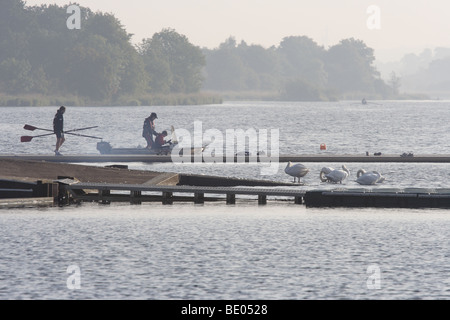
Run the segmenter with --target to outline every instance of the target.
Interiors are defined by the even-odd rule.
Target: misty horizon
[[[450,10],[450,3],[443,0],[434,0],[431,7],[427,1],[419,0],[408,1],[399,0],[394,3],[385,0],[363,1],[344,0],[340,1],[321,0],[314,2],[284,0],[275,1],[267,0],[260,1],[250,0],[238,2],[234,0],[211,2],[207,0],[195,0],[187,2],[182,0],[152,1],[130,0],[126,2],[118,1],[98,0],[94,2],[86,0],[80,0],[75,3],[93,10],[113,14],[124,26],[129,33],[133,34],[132,43],[136,44],[165,28],[171,28],[188,37],[193,44],[203,48],[214,49],[229,37],[233,37],[239,42],[244,41],[249,44],[261,45],[265,48],[278,45],[286,36],[307,36],[326,49],[339,43],[341,39],[352,38],[363,40],[369,47],[374,49],[377,60],[384,63],[400,60],[403,56],[410,53],[419,54],[424,50],[440,47],[450,47],[450,40],[446,31],[450,31],[450,22],[447,18],[447,14]],[[72,2],[65,0],[26,0],[26,6],[46,4],[66,5]],[[373,11],[373,6],[380,11]]]
[[[384,62],[379,59],[379,47],[370,44],[371,38],[358,33],[361,27],[350,31],[343,31],[349,26],[343,26],[338,32],[342,37],[329,41],[331,32],[327,32],[322,44],[310,34],[319,29],[302,29],[300,34],[283,34],[281,40],[268,44],[273,37],[268,36],[264,43],[253,41],[231,34],[219,40],[214,28],[204,30],[205,40],[213,35],[214,41],[220,41],[211,50],[192,35],[179,29],[184,26],[167,26],[150,35],[146,34],[139,43],[133,42],[133,32],[120,16],[130,7],[124,6],[118,13],[79,3],[69,5],[68,1],[52,1],[53,5],[20,0],[10,0],[4,4],[4,31],[2,43],[7,48],[0,59],[2,75],[0,86],[2,92],[10,94],[26,93],[57,94],[73,93],[77,97],[84,97],[100,101],[123,98],[134,104],[149,103],[147,94],[192,94],[204,90],[214,92],[257,92],[271,98],[293,100],[329,100],[346,99],[363,95],[372,99],[422,99],[433,96],[439,98],[448,96],[450,80],[450,46],[426,47],[418,51],[407,52],[395,60]],[[380,5],[369,5],[363,16],[359,15],[358,25],[364,23],[363,29],[371,35],[380,35],[384,27]],[[14,38],[20,38],[20,32],[26,41],[19,45]],[[239,24],[239,15],[228,19]],[[248,11],[246,23],[254,20],[247,18],[256,11]],[[234,24],[229,23],[226,29],[233,30]],[[187,4],[185,15],[190,17]],[[204,0],[193,0],[197,5]],[[252,34],[262,34],[262,29]],[[130,4],[142,3],[130,0]],[[347,20],[351,26],[354,20]],[[58,47],[62,50],[51,50]]]

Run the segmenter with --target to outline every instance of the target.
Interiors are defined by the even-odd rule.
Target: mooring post
[[[259,205],[263,205],[267,204],[267,196],[265,195],[258,195],[258,203]]]
[[[226,199],[226,203],[229,204],[235,204],[236,197],[235,194],[231,194],[227,193]]]
[[[141,204],[142,202],[140,198],[141,196],[141,191],[139,190],[135,191],[130,191],[130,203],[133,204]]]
[[[194,193],[194,203],[198,204],[203,203],[204,203],[204,193]]]
[[[37,197],[43,197],[48,196],[47,193],[48,193],[47,190],[44,190],[44,185],[42,181],[41,180],[37,180],[39,181],[36,181],[36,186],[33,191],[33,195]]]
[[[55,200],[59,207],[60,206],[69,205],[71,201],[71,197],[69,192],[66,188],[64,184],[58,183],[57,188],[57,192],[55,198],[57,200]]]
[[[162,195],[162,203],[165,204],[173,204],[173,193],[171,192],[163,192]]]
[[[104,190],[99,190],[99,196],[101,201],[99,202],[102,204],[110,204],[111,202],[112,201],[102,198],[105,197],[110,196],[110,190],[106,189]]]

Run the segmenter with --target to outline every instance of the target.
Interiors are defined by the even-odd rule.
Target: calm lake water
[[[234,206],[221,202],[198,205],[190,203],[129,205],[125,204],[102,205],[91,203],[61,208],[32,208],[0,210],[0,299],[277,299],[450,299],[450,210],[432,209],[388,209],[362,208],[312,209],[286,201],[269,200],[267,205],[259,207],[256,201],[238,200]],[[158,113],[157,130],[170,129],[171,125],[193,131],[195,121],[200,121],[204,130],[215,129],[225,133],[226,129],[279,129],[280,154],[361,154],[379,152],[390,154],[409,152],[416,154],[450,154],[450,101],[378,101],[364,106],[354,102],[319,103],[231,102],[213,106],[141,107],[68,107],[65,116],[65,129],[98,126],[84,134],[101,137],[116,147],[133,147],[146,145],[141,133],[143,119],[153,111]],[[449,164],[418,164],[346,163],[351,175],[340,188],[449,188]],[[56,107],[1,108],[0,154],[51,154],[54,148],[54,136],[36,138],[27,143],[20,143],[20,136],[44,134],[23,130],[24,123],[50,129]],[[160,164],[126,163],[133,169],[190,173],[283,181],[292,181],[284,172],[284,164],[272,175],[262,175],[258,164]],[[62,154],[97,154],[96,139],[66,136],[67,140],[61,150]],[[324,166],[340,167],[341,163],[304,163],[311,171],[303,178],[304,186],[293,186],[302,189],[337,188],[319,180],[319,169]],[[356,171],[361,168],[380,171],[387,179],[381,185],[366,187],[356,185]],[[327,151],[319,150],[321,142],[327,144]]]

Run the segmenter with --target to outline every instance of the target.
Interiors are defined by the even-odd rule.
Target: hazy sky
[[[305,35],[327,48],[346,38],[352,37],[362,40],[370,47],[374,49],[377,58],[385,62],[401,58],[406,53],[419,53],[425,48],[450,47],[450,0],[257,0],[81,0],[75,1],[55,0],[51,1],[39,0],[25,0],[28,6],[44,4],[56,4],[61,5],[77,3],[94,11],[113,13],[121,22],[129,33],[135,34],[132,39],[135,44],[149,37],[165,28],[171,28],[187,37],[192,44],[202,47],[215,48],[231,35],[239,42],[243,40],[250,44],[257,44],[267,47],[279,44],[283,37]]]

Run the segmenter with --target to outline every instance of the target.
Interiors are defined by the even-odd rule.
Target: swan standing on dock
[[[285,173],[289,175],[294,177],[294,184],[297,177],[300,184],[300,178],[305,176],[309,171],[309,169],[304,166],[305,165],[299,163],[294,165],[289,161],[285,169]]]
[[[332,171],[327,174],[325,174],[325,176],[327,180],[325,181],[328,181],[336,183],[340,183],[348,177],[350,173],[346,166],[344,165],[342,165],[342,169],[337,169]]]
[[[386,179],[377,171],[366,172],[364,169],[360,169],[357,173],[357,178],[356,182],[362,185],[372,185],[382,182]]]
[[[320,176],[320,180],[323,182],[327,182],[331,181],[326,177],[326,174],[328,174],[334,170],[334,168],[330,167],[324,167],[321,169]]]

